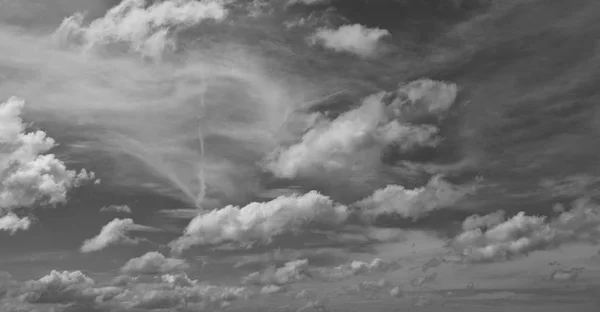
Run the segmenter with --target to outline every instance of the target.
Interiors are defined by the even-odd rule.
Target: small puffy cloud
[[[371,28],[358,24],[345,25],[336,29],[326,28],[320,28],[309,38],[309,42],[314,45],[318,44],[327,49],[337,52],[342,52],[354,54],[365,58],[376,57],[381,51],[382,47],[381,41],[383,37],[390,36],[389,30],[375,28]]]
[[[0,217],[0,231],[6,231],[12,234],[19,230],[27,230],[31,224],[31,220],[28,217],[20,218],[13,213],[8,214]]]
[[[240,256],[238,261],[234,265],[235,268],[254,268],[263,267],[267,265],[274,265],[278,266],[285,265],[285,263],[299,259],[306,259],[314,266],[324,266],[333,263],[337,263],[345,259],[345,253],[341,249],[325,248],[320,248],[318,249],[278,249],[260,254],[246,255]]]
[[[148,57],[159,58],[167,51],[171,50],[176,46],[171,34],[180,29],[192,27],[206,20],[222,21],[228,13],[222,2],[212,1],[171,0],[156,2],[141,0],[124,0],[108,11],[105,16],[93,21],[87,26],[83,25],[84,19],[83,14],[77,14],[65,19],[55,33],[56,40],[63,45],[70,45],[74,44],[88,49],[113,43],[123,42],[128,44],[130,49]]]
[[[495,226],[505,221],[505,212],[499,209],[499,211],[482,216],[478,215],[472,215],[468,217],[463,221],[462,225],[463,231],[468,231],[477,229],[482,228],[490,228]]]
[[[360,106],[344,113],[333,120],[318,118],[310,128],[304,133],[299,142],[286,147],[281,147],[273,152],[266,160],[266,168],[281,178],[312,177],[334,172],[337,174],[347,172],[358,174],[363,172],[364,168],[370,169],[380,165],[383,152],[386,148],[392,147],[400,152],[409,152],[419,148],[426,148],[436,147],[441,141],[439,130],[437,124],[444,116],[456,99],[458,90],[456,85],[427,79],[421,79],[399,87],[395,92],[382,92],[366,97]]]
[[[279,293],[285,292],[286,290],[284,287],[276,285],[267,285],[262,288],[261,289],[260,293],[265,295]]]
[[[462,187],[451,184],[446,181],[440,176],[435,176],[430,180],[426,186],[414,189],[406,189],[400,185],[390,185],[382,189],[376,191],[370,196],[354,204],[360,208],[360,214],[362,217],[370,220],[379,216],[392,215],[396,215],[406,218],[410,218],[414,220],[427,216],[430,212],[456,204],[462,198],[473,190],[473,186]]]
[[[309,224],[316,224],[334,226],[344,222],[348,216],[347,207],[335,203],[329,198],[314,191],[301,195],[281,196],[268,202],[253,202],[243,207],[229,206],[200,215],[193,219],[187,227],[183,236],[170,244],[174,250],[182,251],[194,245],[215,244],[226,242],[251,243],[267,243],[275,236],[300,230]]]
[[[274,266],[269,267],[263,272],[255,272],[250,274],[244,278],[243,283],[247,284],[264,285],[285,285],[302,279],[309,275],[308,270],[308,260],[304,259],[286,262],[283,267],[277,268]]]
[[[4,103],[0,103],[0,230],[12,231],[28,229],[31,223],[30,218],[19,218],[10,211],[21,208],[31,208],[35,205],[55,205],[65,203],[67,199],[67,191],[80,186],[87,181],[94,179],[94,172],[88,172],[84,169],[79,172],[67,169],[65,164],[52,154],[46,154],[57,144],[54,140],[48,137],[44,131],[26,132],[27,125],[23,122],[21,115],[25,102],[19,98],[11,97]]]
[[[93,238],[85,240],[80,249],[80,252],[87,253],[101,250],[111,245],[120,244],[137,244],[140,240],[128,237],[129,231],[150,231],[155,229],[149,227],[135,224],[132,219],[120,219],[116,218],[103,226],[99,234]]]
[[[402,297],[403,295],[402,289],[398,286],[394,286],[389,292],[390,296],[393,297]]]
[[[181,273],[177,274],[167,274],[161,275],[160,279],[164,283],[174,286],[181,287],[190,287],[195,285],[199,283],[197,282],[199,281],[190,279],[185,273]]]
[[[110,205],[101,208],[100,211],[101,212],[119,213],[130,214],[132,213],[132,211],[130,207],[126,205]]]
[[[558,269],[553,271],[550,276],[549,278],[551,281],[564,282],[568,282],[575,281],[579,276],[584,269],[585,268],[571,268],[567,269],[563,268],[564,269]]]
[[[600,208],[588,201],[577,201],[571,210],[563,212],[554,221],[542,216],[528,216],[523,211],[508,219],[499,219],[503,214],[497,213],[482,217],[469,217],[463,225],[464,231],[453,240],[452,245],[464,256],[465,260],[474,262],[507,260],[512,258],[526,255],[534,251],[555,248],[563,244],[574,242],[583,242],[598,243],[600,239]],[[477,220],[487,220],[482,222]]]
[[[351,263],[338,266],[331,268],[322,269],[320,273],[324,277],[332,279],[342,279],[354,276],[366,274],[372,272],[384,272],[388,270],[392,269],[396,267],[391,263],[386,262],[379,258],[376,258],[369,263],[361,261],[352,261]]]
[[[148,252],[142,256],[131,259],[121,268],[121,272],[128,275],[160,274],[186,270],[189,266],[185,260],[170,258],[165,258],[165,256],[158,252]]]

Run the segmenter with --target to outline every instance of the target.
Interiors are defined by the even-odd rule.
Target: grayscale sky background
[[[599,160],[600,2],[592,0],[155,0],[0,0],[0,311],[325,311],[397,311],[410,308],[419,311],[597,311],[600,286],[600,164]]]

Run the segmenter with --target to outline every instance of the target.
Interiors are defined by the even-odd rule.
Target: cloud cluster
[[[277,268],[275,266],[271,266],[262,272],[254,272],[250,274],[243,279],[243,284],[260,285],[283,285],[295,282],[309,276],[308,267],[308,260],[304,259],[296,260],[285,263],[283,267]]]
[[[383,150],[391,146],[404,153],[422,147],[436,147],[440,142],[439,130],[436,124],[443,118],[456,99],[458,90],[456,85],[427,79],[423,79],[401,86],[394,92],[382,92],[366,97],[360,106],[342,114],[333,120],[320,117],[296,144],[276,150],[268,159],[266,167],[277,176],[282,178],[309,177],[320,176],[326,173],[334,172],[338,173],[345,172],[359,173],[366,168],[372,168],[379,165]]]
[[[174,251],[182,251],[194,245],[215,244],[226,242],[233,242],[245,244],[260,243],[267,243],[275,236],[285,233],[292,233],[300,230],[311,224],[333,226],[340,224],[346,220],[348,216],[347,207],[334,202],[329,198],[315,191],[312,191],[303,195],[281,196],[267,202],[253,202],[243,207],[229,206],[203,214],[199,215],[192,220],[186,228],[183,236],[170,244]]]
[[[12,97],[0,105],[0,229],[12,232],[29,228],[31,221],[28,217],[20,218],[12,212],[21,208],[31,208],[35,205],[55,205],[65,203],[67,199],[67,192],[71,189],[80,186],[87,181],[94,179],[94,172],[88,172],[84,169],[79,172],[67,169],[65,164],[52,154],[46,154],[57,144],[54,140],[46,135],[45,131],[26,132],[27,126],[20,116],[26,102],[16,97]]]
[[[185,276],[162,275],[158,281],[152,282],[142,282],[130,283],[127,287],[117,286],[100,286],[91,278],[80,271],[53,271],[40,279],[25,282],[20,285],[14,281],[14,288],[8,296],[18,300],[12,307],[18,307],[22,310],[30,309],[39,304],[60,304],[81,307],[81,310],[91,310],[95,307],[101,310],[116,310],[145,309],[149,310],[160,309],[175,310],[188,309],[196,311],[205,309],[210,310],[221,308],[235,300],[249,297],[252,293],[242,287],[227,287],[202,284],[195,280],[191,280]],[[185,279],[186,283],[179,283]],[[27,306],[27,304],[34,304],[34,306]]]
[[[95,281],[80,271],[64,271],[62,272],[53,270],[47,275],[37,280],[26,282],[18,292],[20,300],[30,303],[66,303],[90,301],[94,301],[100,298],[114,296],[119,291],[115,288],[110,287],[104,288],[95,288]]]
[[[101,250],[111,245],[120,244],[135,244],[139,243],[139,239],[131,238],[127,235],[131,231],[153,231],[154,229],[150,227],[135,224],[132,219],[127,218],[125,219],[120,219],[116,218],[103,226],[99,234],[92,238],[85,240],[80,249],[80,252],[87,253]]]
[[[127,43],[130,49],[145,56],[157,59],[161,58],[164,53],[175,48],[175,42],[170,34],[178,30],[196,25],[205,20],[221,21],[226,17],[227,11],[221,1],[211,1],[173,0],[157,2],[142,0],[124,0],[108,11],[105,16],[93,21],[87,26],[83,25],[84,19],[83,14],[77,14],[65,19],[54,35],[60,44],[65,45],[75,44],[90,49],[113,43]]]
[[[447,182],[440,176],[434,176],[425,186],[413,189],[406,189],[400,185],[389,185],[382,189],[376,191],[370,196],[354,204],[360,208],[360,215],[366,220],[372,220],[380,216],[395,215],[416,220],[426,216],[433,211],[456,204],[461,199],[473,190],[473,186],[457,186]]]
[[[543,216],[528,216],[523,211],[510,218],[505,219],[502,213],[497,212],[484,216],[474,216],[467,218],[463,224],[464,231],[455,238],[452,244],[467,260],[476,262],[505,260],[525,255],[534,251],[555,248],[565,243],[578,242],[585,242],[598,243],[600,239],[600,207],[588,201],[581,200],[575,202],[573,208],[560,214],[557,218],[550,220]]]
[[[382,49],[381,39],[390,35],[388,30],[376,28],[371,28],[358,24],[352,25],[345,25],[336,29],[328,28],[320,28],[309,38],[309,42],[314,45],[320,44],[325,48],[337,52],[342,52],[354,54],[366,58],[374,57],[380,54]]]
[[[321,276],[331,279],[342,279],[347,278],[353,276],[366,274],[372,272],[382,272],[395,269],[398,266],[395,264],[386,262],[379,258],[375,258],[369,263],[361,261],[353,261],[349,264],[345,264],[331,268],[325,268],[320,270]]]

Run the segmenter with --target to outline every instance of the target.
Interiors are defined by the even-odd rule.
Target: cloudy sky
[[[597,311],[600,286],[600,147],[600,91],[599,1],[589,0],[0,0],[0,311],[141,311],[436,311]]]

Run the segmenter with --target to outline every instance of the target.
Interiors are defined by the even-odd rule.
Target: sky
[[[139,0],[0,0],[0,311],[80,312],[111,311],[551,311],[597,311],[600,286],[600,163],[598,158],[600,81],[599,1],[589,0]]]

